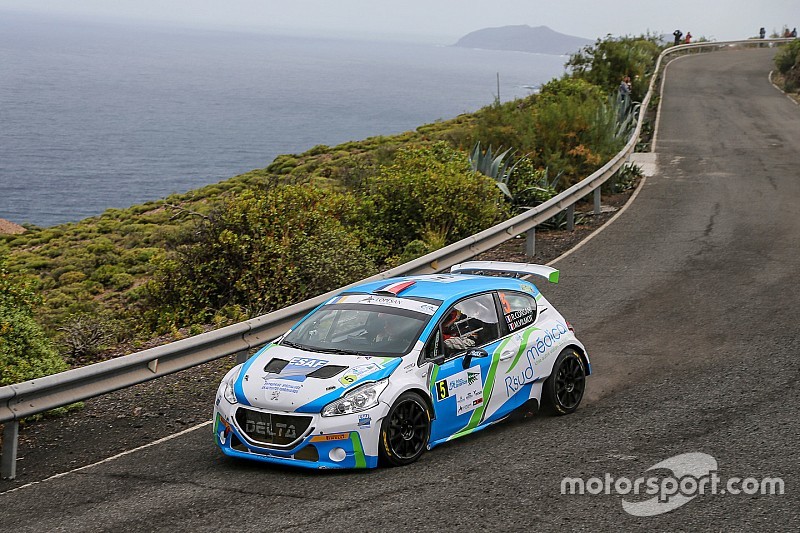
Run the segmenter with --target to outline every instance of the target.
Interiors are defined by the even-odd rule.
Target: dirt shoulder
[[[86,401],[84,407],[59,417],[50,417],[25,423],[20,429],[16,480],[0,480],[0,492],[90,464],[181,431],[210,419],[217,385],[225,372],[235,364],[233,357],[226,357],[204,365]],[[632,190],[603,197],[604,214],[591,215],[591,204],[578,205],[576,212],[584,215],[574,231],[537,229],[535,256],[529,259],[525,254],[525,238],[515,238],[477,257],[481,260],[493,260],[547,263],[572,248],[607,221],[631,197]],[[204,428],[199,431],[208,431],[211,444],[210,429]]]

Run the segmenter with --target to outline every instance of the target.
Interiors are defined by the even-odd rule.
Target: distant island
[[[461,38],[453,46],[468,48],[529,52],[556,55],[564,55],[576,52],[583,47],[595,42],[589,39],[563,34],[555,31],[546,26],[533,27],[526,25],[507,26],[481,29],[470,33]]]

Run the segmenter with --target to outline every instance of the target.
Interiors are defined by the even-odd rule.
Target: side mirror
[[[478,348],[471,348],[464,354],[463,363],[463,368],[466,369],[470,366],[473,358],[479,358],[488,357],[488,353],[486,350]]]
[[[430,360],[435,364],[435,365],[440,366],[444,364],[445,360],[445,356],[446,355],[442,354]]]

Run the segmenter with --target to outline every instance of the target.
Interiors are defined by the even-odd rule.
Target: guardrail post
[[[0,458],[0,476],[4,479],[14,479],[16,475],[16,467],[19,423],[16,419],[4,423],[2,456]]]
[[[535,253],[535,226],[527,231],[526,236],[526,241],[525,252],[527,257],[532,258]]]
[[[574,224],[575,204],[572,204],[566,208],[566,226],[568,231],[574,231]]]
[[[594,190],[594,214],[598,216],[601,212],[601,192],[600,187],[599,187]]]

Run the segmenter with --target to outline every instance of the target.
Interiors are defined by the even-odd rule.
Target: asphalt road
[[[769,84],[771,49],[702,54],[678,59],[668,69],[657,148],[659,172],[647,180],[635,202],[607,229],[556,265],[563,271],[560,286],[542,288],[573,324],[592,355],[596,375],[590,379],[588,400],[575,415],[507,423],[439,447],[410,467],[363,472],[304,472],[235,461],[222,457],[212,444],[208,427],[85,470],[0,495],[0,526],[5,531],[94,530],[279,531],[328,530],[526,530],[545,529],[796,530],[800,521],[800,426],[797,415],[800,287],[800,109]],[[561,495],[563,477],[639,477],[659,461],[694,451],[714,456],[721,479],[779,477],[784,481],[784,495],[702,495],[671,511],[657,516],[635,517],[625,512],[621,501],[645,499],[615,494]]]

